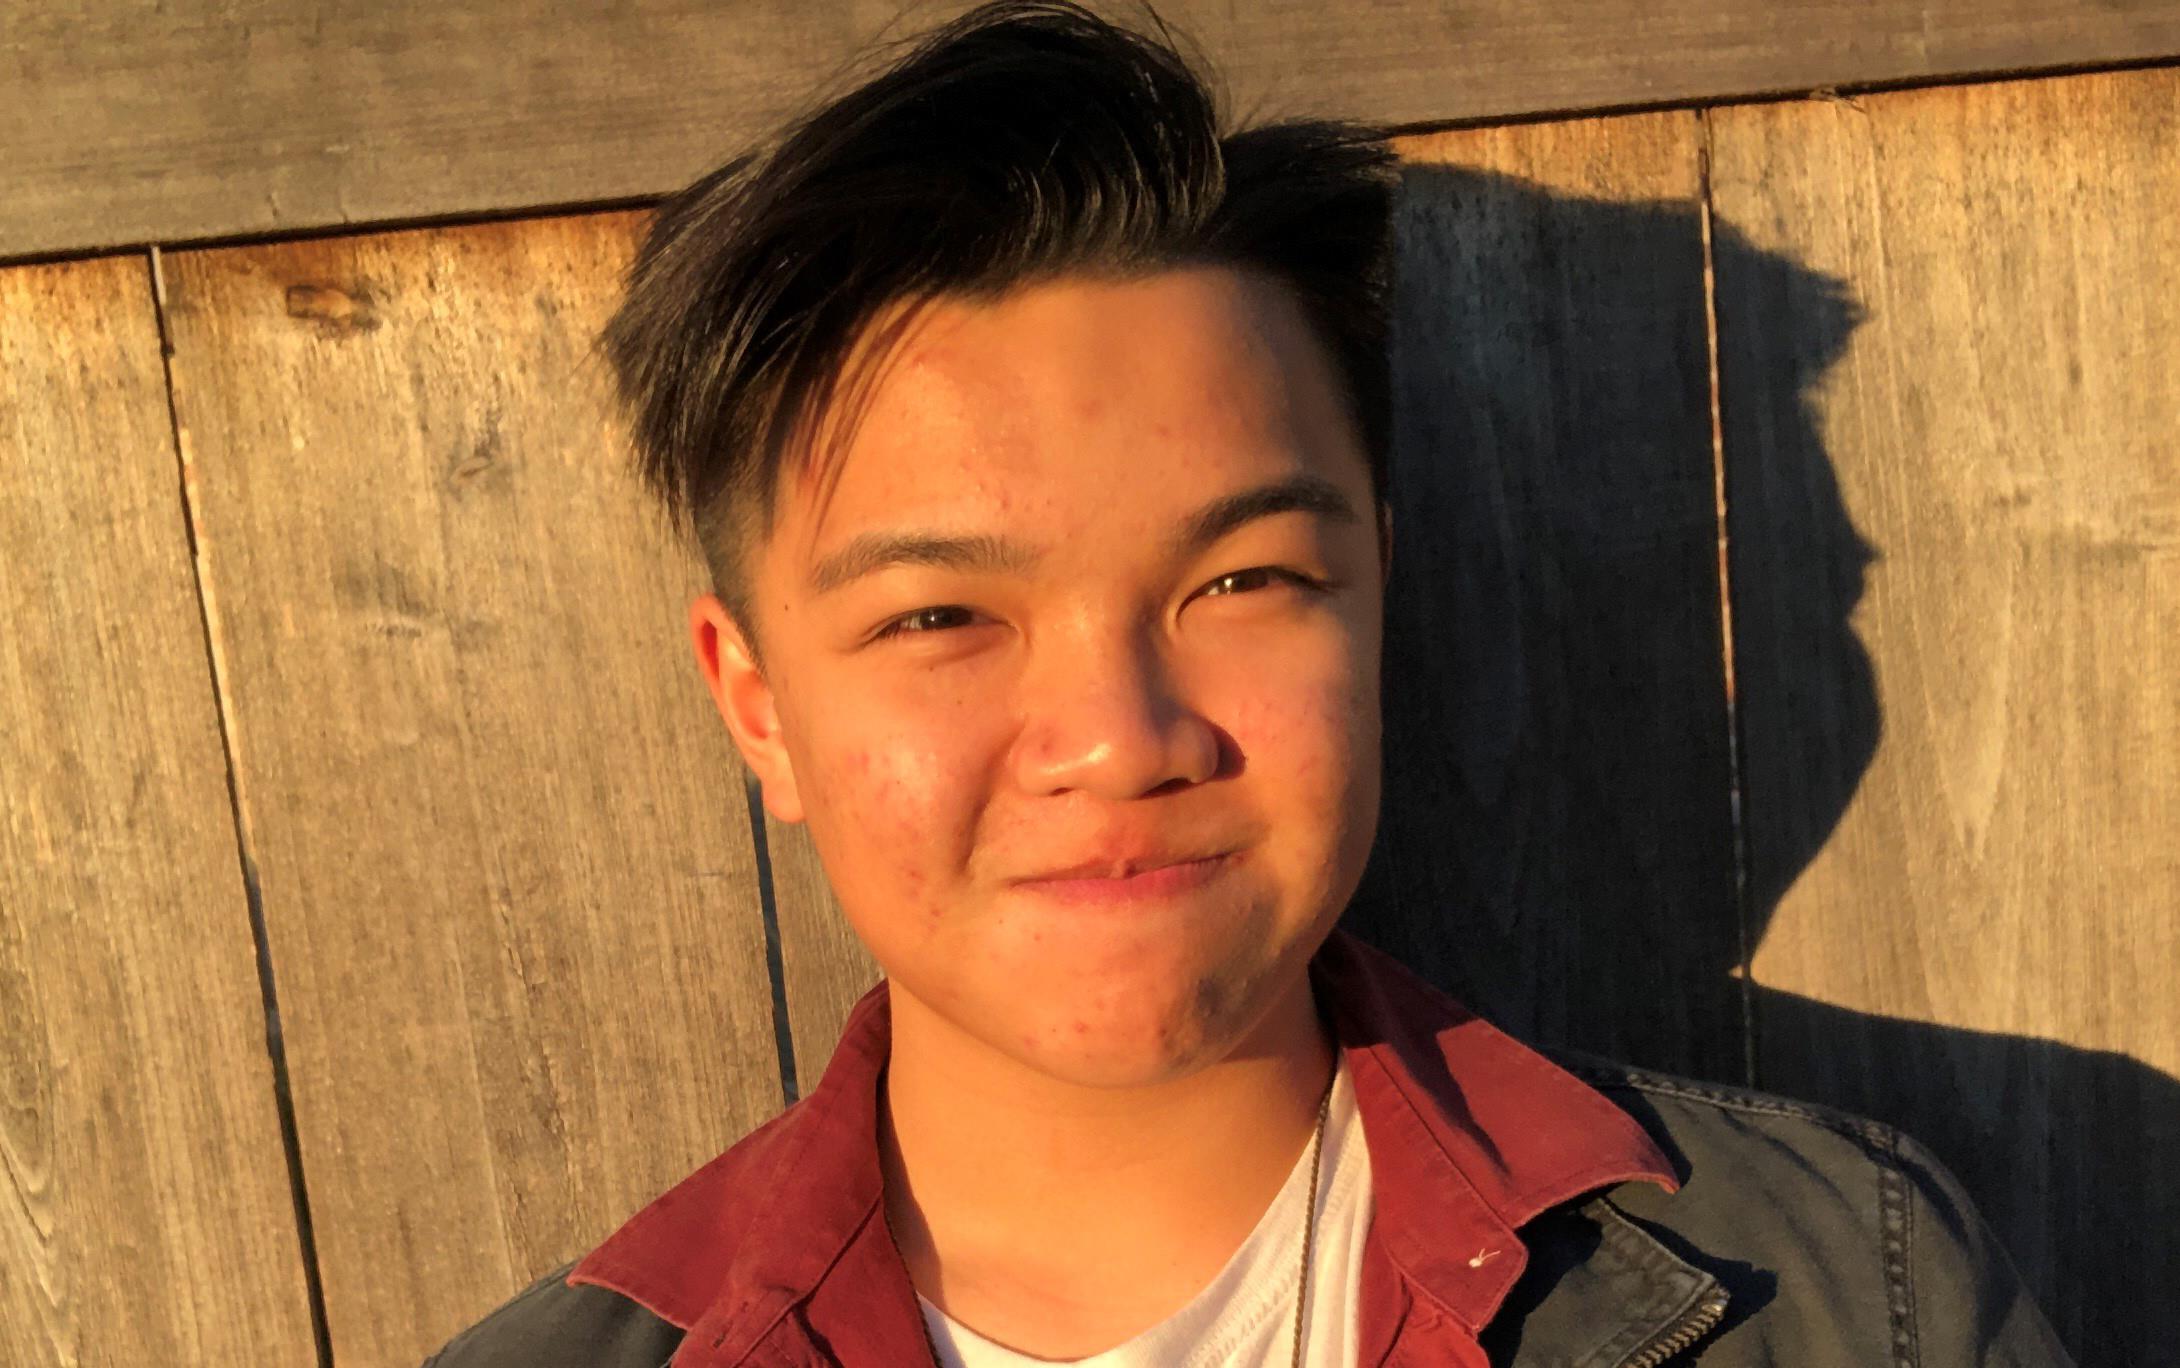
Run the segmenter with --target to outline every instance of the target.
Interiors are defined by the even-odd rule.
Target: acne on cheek
[[[893,895],[919,914],[927,927],[940,919],[942,908],[925,900],[934,880],[921,861],[933,847],[929,795],[934,788],[929,775],[931,759],[908,749],[857,748],[842,753],[835,769],[844,825],[858,845],[878,853]]]

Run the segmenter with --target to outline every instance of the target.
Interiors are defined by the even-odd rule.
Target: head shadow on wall
[[[1744,1009],[1734,972],[1762,932],[1760,912],[1784,888],[1751,889],[1746,923],[1736,885],[1735,756],[1720,596],[1719,521],[1702,226],[1694,202],[1622,203],[1567,197],[1514,177],[1414,163],[1403,169],[1393,321],[1395,552],[1386,612],[1384,675],[1386,799],[1355,925],[1525,1037],[1726,1079],[1745,1076]],[[1845,807],[1878,742],[1878,708],[1870,665],[1848,623],[1871,552],[1853,527],[1807,415],[1804,436],[1777,442],[1805,504],[1788,554],[1805,567],[1794,612],[1809,633],[1833,764],[1807,772],[1802,808],[1825,813],[1793,863],[1805,863]],[[1856,319],[1843,285],[1777,257],[1743,253],[1796,306],[1798,389],[1842,351]]]
[[[2140,1351],[2180,1326],[2148,1323],[2156,1270],[2174,1268],[2180,1237],[2147,1234],[2127,1248],[2107,1238],[2115,1224],[2171,1230],[2180,1192],[2139,1158],[2090,1148],[2116,1134],[2180,1136],[2180,1085],[2122,1056],[1851,1011],[1749,983],[1744,972],[1778,903],[1838,824],[1881,742],[1878,678],[1850,620],[1876,555],[1846,508],[1809,398],[1862,318],[1849,286],[1714,226],[1715,276],[1753,335],[1727,339],[1723,392],[1734,658],[1727,661],[1702,224],[1697,204],[1590,201],[1496,174],[1412,162],[1403,169],[1394,324],[1394,558],[1384,650],[1385,784],[1377,844],[1346,923],[1518,1036],[1680,1073],[1783,1091],[1895,1123],[1926,1142],[1965,1180],[2076,1353]]]

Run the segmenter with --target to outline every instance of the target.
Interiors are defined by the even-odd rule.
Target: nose
[[[1016,776],[1024,791],[1041,796],[1076,791],[1115,801],[1144,796],[1176,782],[1201,783],[1213,777],[1220,764],[1220,732],[1176,684],[1175,671],[1158,642],[1142,630],[1072,633],[1050,645],[1022,682],[1027,702],[1015,749]]]

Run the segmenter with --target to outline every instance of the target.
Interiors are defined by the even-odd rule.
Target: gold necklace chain
[[[1321,1100],[1312,1141],[1311,1178],[1305,1213],[1305,1228],[1294,1323],[1292,1362],[1295,1368],[1302,1368],[1304,1351],[1303,1329],[1313,1248],[1317,1199],[1320,1178],[1323,1140],[1333,1090],[1337,1083],[1339,1071],[1337,1060],[1333,1080],[1328,1084]]]

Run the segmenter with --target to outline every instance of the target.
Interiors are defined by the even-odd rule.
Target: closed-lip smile
[[[1071,901],[1106,901],[1160,896],[1184,891],[1205,882],[1223,868],[1232,852],[1222,851],[1200,856],[1178,855],[1087,861],[1018,881],[1023,887]]]

